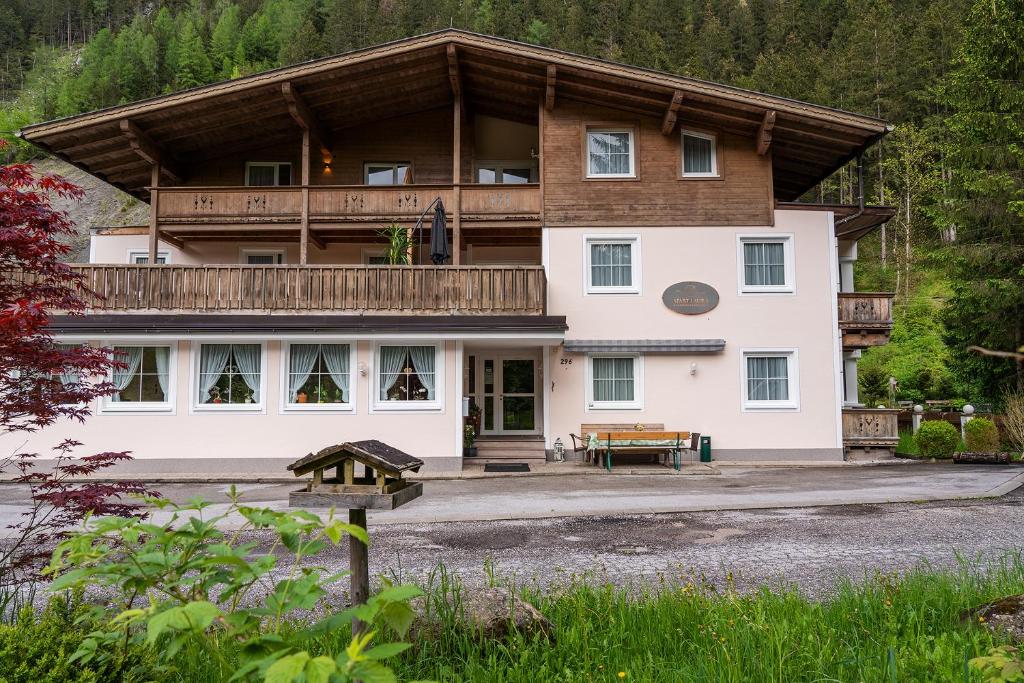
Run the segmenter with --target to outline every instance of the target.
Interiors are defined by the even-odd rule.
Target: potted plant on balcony
[[[386,240],[388,244],[386,248],[385,255],[389,264],[394,265],[405,265],[409,264],[412,242],[410,238],[408,230],[404,227],[396,223],[392,223],[378,232],[378,235]]]

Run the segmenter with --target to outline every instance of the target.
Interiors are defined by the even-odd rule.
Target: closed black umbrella
[[[445,209],[442,202],[439,197],[436,201],[435,211],[431,226],[430,235],[430,258],[433,264],[438,265],[444,264],[451,256],[451,252],[447,238]]]

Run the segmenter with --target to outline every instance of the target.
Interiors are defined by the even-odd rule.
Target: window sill
[[[124,414],[128,413],[147,414],[173,414],[175,405],[171,403],[152,403],[126,402],[119,402],[115,403],[105,403],[100,405],[99,414]]]
[[[799,404],[789,401],[772,401],[770,402],[745,402],[743,406],[743,411],[762,412],[799,412]]]
[[[389,402],[378,402],[373,404],[373,408],[374,412],[407,412],[430,413],[439,413],[443,412],[443,405],[438,401],[391,401]]]
[[[214,405],[206,404],[192,405],[192,411],[198,413],[252,413],[261,412],[265,409],[262,403],[254,403],[252,404],[220,404]]]
[[[635,181],[639,180],[638,176],[634,174],[630,174],[626,175],[586,175],[583,180],[592,181]]]
[[[588,288],[585,293],[587,295],[606,296],[604,295],[628,295],[635,296],[641,293],[639,289],[631,288]]]
[[[685,181],[721,181],[725,179],[721,174],[706,175],[693,175],[687,174],[678,176],[676,180]]]
[[[623,411],[639,411],[643,410],[643,406],[635,402],[624,403],[622,402],[597,402],[587,404],[587,411],[608,411],[612,410]]]
[[[786,286],[784,287],[745,287],[740,290],[740,295],[755,294],[765,294],[769,295],[776,294],[795,294],[795,287]]]
[[[355,406],[350,403],[334,403],[322,404],[317,403],[313,404],[285,404],[282,409],[283,413],[293,414],[312,413],[351,413],[355,412]]]

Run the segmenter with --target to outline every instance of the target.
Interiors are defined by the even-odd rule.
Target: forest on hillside
[[[998,403],[1005,389],[1024,386],[1022,366],[1009,358],[979,354],[970,345],[1006,352],[1024,346],[1024,59],[1024,4],[1019,0],[47,0],[5,0],[0,9],[0,134],[10,141],[7,157],[25,159],[39,153],[10,135],[24,125],[453,26],[880,116],[895,124],[894,130],[867,158],[867,201],[898,207],[897,215],[884,229],[861,241],[857,277],[860,291],[897,291],[896,327],[890,344],[867,352],[861,364],[862,397],[873,404],[887,400],[955,399]],[[844,168],[806,197],[806,201],[857,201],[853,168]],[[888,395],[888,377],[898,380],[898,396]]]

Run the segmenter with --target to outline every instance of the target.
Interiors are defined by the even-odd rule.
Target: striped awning
[[[698,354],[717,353],[723,351],[726,343],[724,339],[695,339],[639,340],[567,340],[563,341],[566,352],[582,353],[619,352],[643,353],[680,354]]]

